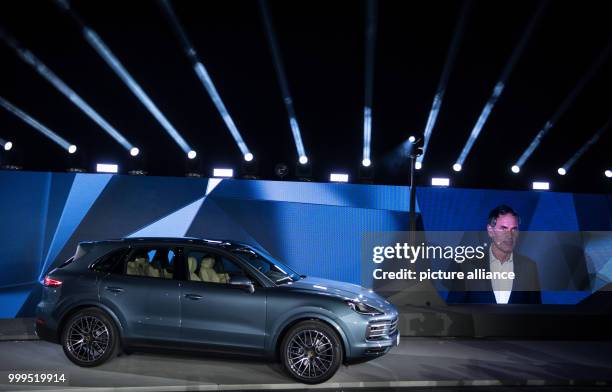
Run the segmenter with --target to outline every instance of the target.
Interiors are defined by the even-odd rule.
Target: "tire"
[[[320,321],[312,320],[298,323],[286,333],[281,344],[280,355],[284,367],[291,377],[303,383],[312,384],[324,382],[334,375],[343,361],[343,352],[342,343],[337,333],[330,326]]]
[[[68,359],[77,365],[83,367],[92,367],[100,365],[115,355],[119,347],[119,338],[117,329],[112,319],[103,311],[97,308],[87,308],[76,313],[70,317],[64,325],[61,335],[61,342],[64,352]]]

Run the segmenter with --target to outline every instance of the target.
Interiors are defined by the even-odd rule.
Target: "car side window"
[[[238,264],[234,261],[220,254],[201,250],[192,250],[186,249],[187,271],[187,279],[190,281],[195,281],[208,283],[229,284],[232,279],[236,277],[249,277],[255,283],[256,281]]]
[[[173,279],[175,268],[175,261],[177,250],[173,248],[163,247],[139,247],[132,250],[128,255],[125,266],[125,275],[160,278],[165,279]]]

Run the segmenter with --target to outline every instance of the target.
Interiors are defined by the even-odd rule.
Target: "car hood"
[[[289,284],[294,289],[317,292],[321,294],[341,297],[350,300],[360,301],[375,307],[387,313],[396,313],[396,308],[382,297],[371,290],[355,284],[327,279],[312,277],[307,277],[295,282]]]

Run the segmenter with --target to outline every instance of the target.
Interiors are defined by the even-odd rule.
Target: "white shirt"
[[[508,304],[512,289],[513,281],[512,279],[491,279],[491,282],[497,304]],[[503,263],[493,255],[492,245],[489,250],[490,260],[490,271],[493,272],[508,272],[506,273],[514,272],[513,263],[513,254],[511,254],[509,259]]]

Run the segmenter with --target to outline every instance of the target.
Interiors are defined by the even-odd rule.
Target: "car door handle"
[[[192,300],[199,300],[203,298],[203,296],[198,294],[185,294],[185,297]]]
[[[113,293],[123,293],[124,291],[124,289],[119,287],[106,286],[105,289],[106,290]]]

